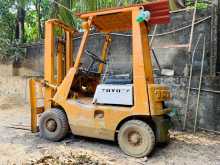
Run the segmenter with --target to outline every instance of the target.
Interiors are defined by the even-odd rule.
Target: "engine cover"
[[[122,85],[104,84],[99,84],[96,89],[96,91],[93,99],[93,103],[101,104],[118,105],[123,105],[132,106],[133,104],[133,85],[131,84]]]

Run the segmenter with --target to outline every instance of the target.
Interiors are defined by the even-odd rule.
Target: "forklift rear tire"
[[[149,155],[152,151],[155,145],[155,136],[153,131],[151,127],[146,123],[140,120],[131,120],[121,125],[123,126],[119,129],[118,138],[118,142],[121,149],[125,154],[138,158],[143,157]]]
[[[69,127],[68,120],[66,115],[64,111],[56,108],[52,108],[51,110],[48,110],[43,113],[40,119],[39,126],[40,132],[40,136],[46,139],[53,141],[59,141],[63,139],[66,135],[68,133]]]

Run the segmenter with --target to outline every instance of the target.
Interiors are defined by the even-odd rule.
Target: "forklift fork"
[[[37,96],[36,87],[37,83],[42,90],[42,86],[40,82],[34,79],[30,79],[29,81],[30,99],[31,115],[31,129],[32,133],[35,133],[39,131],[37,123],[38,123],[38,114],[43,113],[44,111],[44,107],[42,106],[38,106],[37,104],[37,100],[42,98],[38,98]]]

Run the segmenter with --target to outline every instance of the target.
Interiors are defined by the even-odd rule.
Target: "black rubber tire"
[[[130,120],[123,124],[119,130],[118,137],[118,142],[121,149],[124,153],[128,155],[133,157],[140,158],[146,156],[147,156],[151,153],[154,148],[155,144],[155,137],[154,133],[152,129],[146,122],[139,120]],[[139,140],[138,140],[140,144],[132,144],[131,140],[129,139],[129,135],[132,135],[135,134],[137,140],[137,135]],[[132,134],[132,132],[136,132],[134,133]]]
[[[68,120],[65,112],[62,110],[55,108],[50,109],[52,110],[48,110],[44,112],[40,118],[39,127],[40,132],[40,136],[46,139],[53,141],[59,141],[63,139],[66,135],[68,133],[69,127]],[[56,127],[54,131],[50,131],[47,127],[47,123],[50,119],[51,120],[55,121],[56,125]]]

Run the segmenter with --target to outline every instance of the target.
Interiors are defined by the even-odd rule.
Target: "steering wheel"
[[[94,65],[96,62],[106,64],[103,60],[102,60],[96,55],[88,50],[85,50],[85,52],[88,56],[92,58],[92,61],[89,65],[87,69],[81,69],[82,71],[87,73],[88,75],[88,73],[95,74],[100,74],[98,72],[92,71],[92,69]]]
[[[90,51],[89,50],[85,50],[85,52],[87,55],[93,59],[93,61],[97,61],[97,62],[105,64],[107,63],[105,62],[96,55]],[[93,62],[93,63],[94,63],[95,62]]]

